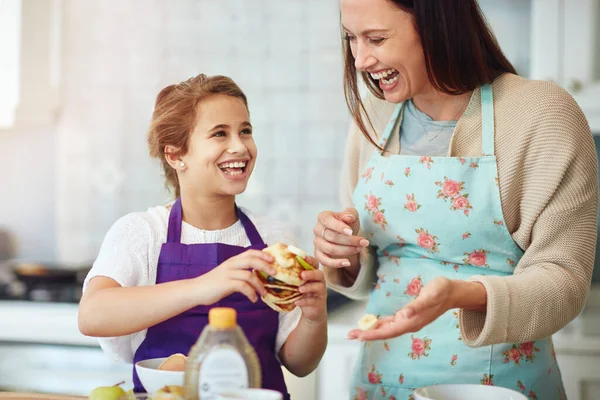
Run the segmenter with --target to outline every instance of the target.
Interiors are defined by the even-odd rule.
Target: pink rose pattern
[[[426,230],[422,228],[414,230],[418,234],[417,241],[417,245],[427,250],[431,253],[435,253],[439,252],[439,244],[437,241],[438,237],[432,235]]]
[[[374,169],[373,167],[369,167],[363,174],[362,176],[364,179],[365,183],[366,183],[372,178],[372,174]]]
[[[432,158],[432,157],[427,156],[423,156],[421,157],[420,158],[419,163],[424,164],[429,170],[431,167],[431,166],[434,162]]]
[[[407,201],[404,205],[404,209],[409,211],[412,212],[416,212],[419,208],[420,210],[421,206],[417,201],[415,198],[415,196],[413,192],[411,195],[407,194],[406,197]]]
[[[372,217],[374,222],[382,228],[382,230],[386,230],[386,227],[388,223],[384,215],[385,211],[384,209],[380,208],[381,204],[381,197],[377,197],[370,192],[369,195],[365,195],[365,209]]]
[[[469,265],[480,267],[484,267],[489,268],[489,266],[487,263],[487,255],[489,251],[483,249],[473,250],[470,254],[467,252],[463,254],[466,256],[463,260],[464,264]]]
[[[426,357],[430,355],[425,351],[429,351],[432,340],[426,337],[422,338],[415,337],[411,334],[412,343],[411,347],[411,351],[408,355],[411,359],[416,360],[420,359],[422,356]]]
[[[513,344],[511,348],[503,352],[502,354],[505,358],[504,359],[504,363],[508,363],[512,362],[519,366],[521,361],[529,362],[533,363],[535,359],[535,353],[540,351],[539,348],[535,347],[535,342],[532,341],[518,344]]]
[[[381,384],[382,380],[382,374],[377,371],[375,365],[373,365],[371,370],[368,374],[367,378],[369,383],[374,384]]]
[[[465,192],[465,182],[454,180],[444,177],[443,181],[437,181],[437,198],[449,203],[451,211],[462,211],[467,217],[473,208],[469,200],[469,194]],[[504,362],[519,366],[533,364],[540,350],[534,341],[513,345],[502,352]],[[370,193],[365,198],[365,209],[375,223],[385,230],[388,224],[382,204],[382,198]],[[418,360],[431,354],[432,337],[411,335],[409,358]],[[416,245],[426,250],[429,254],[439,253],[439,238],[423,228],[415,229],[416,235]],[[489,250],[479,248],[465,253],[462,261],[464,265],[489,268],[488,260]],[[404,294],[415,298],[419,296],[423,285],[423,276],[414,274],[408,281],[390,277],[394,284],[405,285]],[[398,242],[389,246],[382,254],[390,262],[398,265],[402,258],[395,254],[392,249],[399,249],[408,244],[402,237],[397,236]],[[417,201],[415,193],[405,194],[404,211],[415,213],[423,206]],[[369,383],[375,385],[382,385],[383,374],[373,364],[366,377]],[[535,388],[526,388],[526,380],[518,380],[515,387],[531,399],[537,399]],[[380,386],[378,389],[384,399],[395,400],[395,396],[390,394],[388,386]],[[365,390],[357,386],[354,400],[366,400],[369,395]],[[494,385],[494,374],[486,374],[479,380],[482,385]],[[418,162],[431,170],[434,160],[430,157],[421,157]],[[396,185],[382,173],[380,177],[381,184],[393,189]],[[473,169],[479,168],[478,163],[459,158],[460,164]],[[461,341],[458,309],[452,311],[456,319],[457,340]],[[362,176],[367,183],[373,176],[374,167],[369,167]],[[440,264],[451,266],[458,272],[460,263],[440,260]],[[379,274],[375,290],[381,289],[381,284],[386,282],[385,274]],[[461,354],[452,354],[448,362],[452,366],[456,366]],[[466,230],[459,239],[465,240],[472,239],[472,233]],[[383,341],[383,350],[390,353],[392,342]],[[516,261],[509,257],[505,262],[512,268],[516,266]],[[502,227],[505,222],[501,219],[493,219],[494,225]],[[411,167],[406,167],[403,173],[406,178],[411,177]],[[398,383],[403,386],[405,382],[404,374],[399,374]],[[366,237],[373,238],[374,232],[369,232]],[[391,291],[385,291],[385,296],[391,296]],[[560,386],[558,389],[559,396],[563,398]],[[497,176],[494,184],[499,185]],[[552,357],[556,357],[552,347]],[[554,370],[549,368],[548,374]],[[420,258],[430,258],[425,255]]]
[[[413,297],[417,297],[419,294],[421,290],[422,284],[422,279],[420,275],[411,280],[407,286],[406,290],[403,293]]]
[[[439,188],[437,198],[441,198],[445,201],[449,201],[451,205],[450,208],[453,211],[462,211],[465,216],[469,216],[469,211],[473,208],[468,199],[469,195],[468,193],[464,193],[464,182],[460,182],[446,178],[445,176],[443,181],[436,181],[435,185],[441,187]]]

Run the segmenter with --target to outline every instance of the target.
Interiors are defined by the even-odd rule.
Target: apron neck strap
[[[250,220],[236,205],[236,212],[238,217],[242,223],[245,230],[246,234],[252,245],[265,245],[261,237],[253,223]]]
[[[172,242],[181,243],[182,218],[182,213],[181,198],[179,197],[172,206],[169,218],[167,238],[167,242]]]
[[[182,211],[181,198],[177,198],[171,209],[169,220],[167,238],[167,242],[181,243],[182,217]],[[247,236],[251,243],[251,245],[261,245],[265,244],[253,223],[250,220],[236,205],[235,207],[236,213],[243,226]]]
[[[405,103],[399,103],[396,107],[392,116],[389,121],[381,138],[379,145],[382,149],[385,149],[388,141],[392,133],[397,125],[399,119],[401,119]],[[383,150],[379,152],[383,155]]]
[[[482,125],[482,155],[494,155],[494,112],[492,88],[490,84],[484,84],[481,88]]]

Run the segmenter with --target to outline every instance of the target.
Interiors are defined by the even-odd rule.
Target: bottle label
[[[219,348],[210,352],[202,363],[199,373],[199,398],[202,400],[215,400],[220,392],[227,390],[245,389],[249,387],[248,371],[244,360],[238,352],[232,348]]]

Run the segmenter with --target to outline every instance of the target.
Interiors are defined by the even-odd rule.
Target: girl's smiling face
[[[204,99],[197,105],[197,123],[190,136],[188,152],[180,157],[185,166],[179,173],[179,181],[182,192],[206,196],[228,196],[240,194],[246,189],[249,178],[253,170],[257,154],[256,144],[253,139],[248,110],[243,101],[239,98],[220,94],[215,94]]]

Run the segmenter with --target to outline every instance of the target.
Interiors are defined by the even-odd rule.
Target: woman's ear
[[[181,158],[180,149],[173,146],[167,145],[164,150],[165,158],[166,160],[172,168],[178,171],[183,171],[186,167],[186,165]]]

